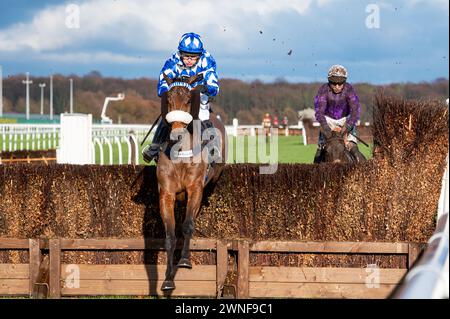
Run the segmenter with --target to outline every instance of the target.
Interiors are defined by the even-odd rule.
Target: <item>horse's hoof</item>
[[[166,280],[167,281],[164,281],[161,287],[161,290],[164,291],[170,291],[175,289],[175,286],[174,281],[170,281]]]
[[[187,268],[192,269],[192,265],[188,258],[182,258],[177,265],[177,267],[182,268]]]

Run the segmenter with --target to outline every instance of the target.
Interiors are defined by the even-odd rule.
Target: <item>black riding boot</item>
[[[163,120],[161,120],[158,125],[152,142],[150,146],[145,147],[142,152],[143,158],[145,162],[150,163],[154,158],[156,162],[157,161],[160,150],[160,146],[161,144],[167,136],[167,135],[169,131]]]
[[[360,163],[366,161],[366,159],[362,153],[359,150],[358,146],[356,144],[352,146],[351,147],[349,151],[351,151],[350,152],[359,164]],[[354,144],[353,142],[352,144]]]

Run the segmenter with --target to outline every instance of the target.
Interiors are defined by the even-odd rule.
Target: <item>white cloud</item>
[[[66,5],[59,5],[46,8],[37,12],[31,22],[22,22],[0,31],[0,50],[10,52],[29,50],[36,52],[49,51],[81,46],[86,43],[101,41],[117,42],[130,48],[148,50],[173,50],[182,32],[190,30],[196,31],[201,30],[212,37],[218,43],[226,43],[226,47],[231,51],[239,49],[246,43],[246,26],[270,23],[270,16],[282,12],[292,12],[305,15],[313,0],[260,0],[248,1],[232,0],[217,2],[202,0],[189,0],[154,1],[134,0],[112,2],[108,0],[87,0],[80,3],[80,29],[68,29],[65,24],[67,16]]]

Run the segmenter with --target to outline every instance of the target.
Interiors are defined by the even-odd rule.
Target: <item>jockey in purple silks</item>
[[[347,70],[342,65],[333,65],[328,72],[328,83],[323,85],[319,90],[317,95],[314,99],[316,120],[320,123],[321,128],[319,133],[318,148],[317,152],[315,156],[314,163],[319,162],[327,139],[331,137],[333,131],[340,132],[347,140],[346,147],[358,161],[365,160],[364,156],[360,153],[357,144],[357,140],[353,135],[357,135],[356,128],[356,124],[360,117],[360,106],[359,99],[354,88],[347,82],[348,74]]]

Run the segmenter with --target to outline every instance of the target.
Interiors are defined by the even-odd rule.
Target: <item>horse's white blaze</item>
[[[192,115],[186,112],[178,110],[177,110],[169,112],[166,116],[166,119],[168,123],[179,122],[183,122],[181,123],[187,124],[191,123],[193,119]]]

